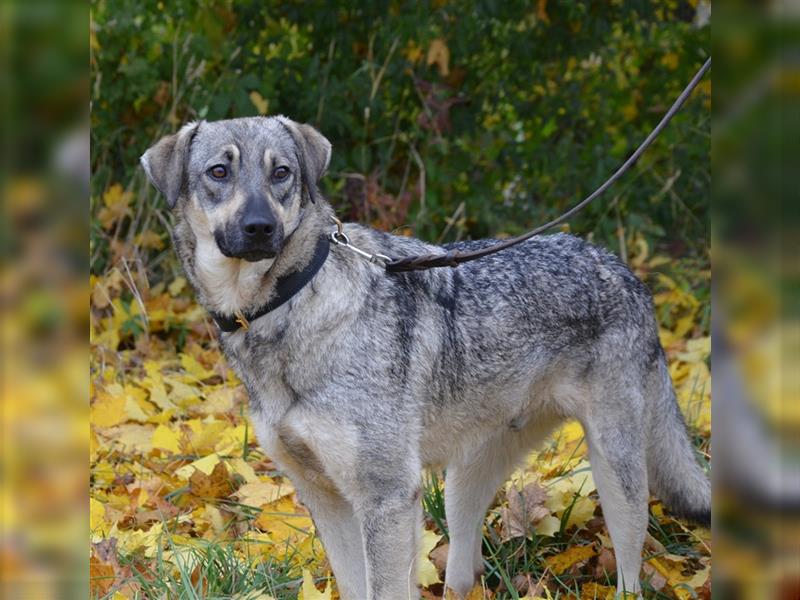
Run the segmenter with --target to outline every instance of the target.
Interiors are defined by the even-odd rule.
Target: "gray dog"
[[[648,521],[648,499],[651,489],[677,514],[707,524],[710,518],[710,485],[694,455],[673,390],[647,289],[616,256],[579,239],[565,234],[537,237],[514,248],[459,267],[391,274],[331,241],[333,211],[316,187],[330,160],[331,144],[314,128],[280,117],[190,123],[150,148],[140,159],[149,178],[175,211],[174,245],[200,301],[218,323],[223,351],[249,392],[252,424],[265,451],[291,478],[303,503],[309,508],[332,565],[342,599],[417,599],[415,563],[421,526],[421,476],[424,468],[446,469],[446,510],[450,542],[445,585],[463,596],[473,587],[482,568],[481,527],[493,495],[515,466],[565,418],[578,418],[587,435],[593,472],[617,560],[618,591],[638,592],[641,551]],[[352,245],[371,253],[398,257],[444,251],[420,241],[346,223],[344,230]],[[492,242],[475,240],[446,247],[473,250]]]

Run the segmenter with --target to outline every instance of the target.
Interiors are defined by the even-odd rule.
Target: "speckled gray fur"
[[[707,522],[711,513],[709,482],[695,459],[672,388],[648,290],[615,255],[575,237],[561,234],[538,237],[501,253],[453,268],[390,275],[336,246],[315,279],[287,303],[241,330],[220,337],[226,356],[249,390],[251,417],[263,448],[292,479],[302,500],[309,508],[326,547],[343,599],[418,598],[414,568],[421,523],[420,494],[422,468],[446,468],[446,509],[451,542],[445,583],[458,593],[467,593],[481,569],[480,532],[485,513],[495,493],[521,459],[566,418],[578,418],[587,434],[593,471],[618,560],[618,590],[638,591],[642,541],[646,530],[648,491],[658,494],[676,514]],[[176,207],[178,221],[172,236],[187,274],[205,307],[218,312],[253,309],[269,300],[277,276],[307,264],[319,236],[332,230],[331,209],[315,188],[330,158],[330,145],[318,132],[284,118],[258,118],[189,125],[150,149],[141,160],[152,181]],[[276,257],[253,263],[222,255],[214,245],[214,229],[236,227],[254,193],[262,196],[283,226]],[[348,223],[344,231],[359,248],[396,257],[432,251],[433,245]],[[205,171],[224,145],[235,145],[240,165],[225,187],[207,182]],[[264,174],[281,162],[290,167],[293,177],[281,187]],[[474,248],[492,243],[474,240],[456,246]]]

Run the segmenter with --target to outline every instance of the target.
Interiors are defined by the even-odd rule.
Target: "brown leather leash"
[[[387,272],[401,272],[444,267],[456,267],[460,264],[481,258],[504,250],[527,240],[551,228],[564,222],[584,208],[608,189],[626,172],[632,167],[680,109],[711,66],[711,58],[709,57],[652,131],[630,157],[598,188],[579,203],[558,217],[528,232],[479,250],[464,252],[453,250],[443,253],[416,255],[400,258],[391,258],[373,254],[372,262],[378,262],[383,264]],[[349,240],[345,243],[346,237],[341,237],[341,245],[349,245]],[[336,237],[332,237],[332,241],[336,242]],[[338,235],[343,235],[340,229]]]

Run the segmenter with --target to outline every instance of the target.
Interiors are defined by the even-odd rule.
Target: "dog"
[[[706,525],[710,520],[710,483],[695,456],[674,393],[648,290],[619,258],[567,233],[539,236],[504,251],[457,267],[391,274],[331,239],[333,210],[317,187],[330,162],[332,144],[311,126],[278,116],[190,123],[154,144],[141,158],[142,168],[176,215],[172,238],[185,273],[202,304],[219,324],[221,348],[249,393],[250,418],[262,448],[292,480],[299,498],[311,512],[343,599],[382,600],[418,598],[415,561],[422,523],[421,490],[423,469],[445,469],[445,507],[450,540],[445,586],[463,597],[475,584],[482,570],[481,544],[483,520],[494,495],[513,470],[564,419],[577,418],[586,433],[593,475],[616,556],[618,592],[640,592],[641,551],[647,527],[650,490],[676,514]],[[368,253],[395,257],[486,247],[492,240],[461,242],[441,247],[347,223],[342,228],[351,245]]]

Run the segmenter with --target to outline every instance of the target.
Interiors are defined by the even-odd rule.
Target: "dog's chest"
[[[248,390],[251,410],[270,423],[277,423],[285,412],[295,403],[320,388],[325,377],[327,361],[321,360],[310,341],[293,335],[284,329],[252,329],[248,331],[239,331],[224,338],[222,344],[226,357],[236,373]]]
[[[248,391],[251,410],[262,418],[269,422],[277,422],[296,399],[296,393],[287,374],[287,353],[278,340],[270,342],[241,330],[222,339],[222,346],[229,363]]]

